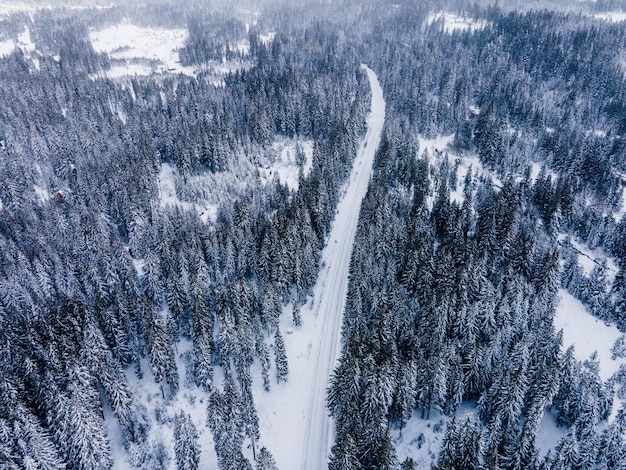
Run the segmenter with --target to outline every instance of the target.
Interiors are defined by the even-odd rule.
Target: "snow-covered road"
[[[333,436],[332,423],[325,406],[326,392],[329,376],[333,369],[340,353],[340,331],[347,292],[349,267],[353,243],[355,238],[361,202],[366,193],[373,165],[375,152],[379,144],[385,117],[385,104],[381,88],[375,73],[366,66],[362,66],[367,72],[372,93],[371,110],[367,120],[367,132],[355,160],[346,192],[339,204],[336,216],[328,239],[328,243],[322,254],[322,269],[314,291],[315,295],[312,308],[318,324],[318,340],[312,347],[311,386],[305,418],[305,427],[301,469],[321,470],[326,467]]]

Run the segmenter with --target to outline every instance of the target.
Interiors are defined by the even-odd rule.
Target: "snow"
[[[586,360],[596,351],[599,364],[599,376],[604,382],[619,370],[620,365],[626,364],[626,358],[611,359],[611,350],[615,342],[621,335],[616,326],[606,324],[591,314],[581,302],[564,289],[559,289],[559,300],[553,320],[555,329],[563,331],[563,344],[562,348],[564,351],[573,345],[575,357],[582,361]],[[542,455],[554,448],[567,432],[567,428],[557,426],[553,415],[548,412],[542,422],[538,431],[536,442]],[[613,415],[619,406],[620,400],[616,398],[616,405],[613,410]]]
[[[535,162],[531,162],[531,167],[530,178],[533,183],[535,182],[541,171],[541,169],[546,165]],[[545,168],[545,172],[552,177],[553,181],[556,180],[557,176],[555,172],[546,167]]]
[[[146,406],[146,416],[149,426],[147,438],[149,453],[157,442],[163,443],[170,457],[168,469],[172,470],[176,469],[174,454],[174,441],[173,432],[175,416],[182,411],[189,415],[198,432],[198,442],[201,450],[200,461],[200,468],[217,468],[217,459],[214,449],[213,438],[210,430],[206,424],[207,414],[206,410],[209,394],[198,387],[186,383],[186,370],[184,357],[189,354],[193,346],[191,341],[183,339],[176,344],[176,360],[179,378],[180,389],[176,396],[170,400],[163,398],[160,386],[155,380],[146,359],[141,359],[141,367],[143,376],[140,380],[132,369],[127,370],[126,376],[133,395],[134,402]],[[132,468],[131,457],[123,444],[122,431],[109,406],[104,405],[104,416],[112,446],[113,470],[121,470]]]
[[[622,204],[620,210],[615,214],[614,215],[614,219],[617,221],[621,221],[621,220],[626,213],[626,187],[625,185],[622,189],[621,202]]]
[[[444,415],[436,411],[432,411],[430,419],[422,419],[419,412],[415,411],[403,429],[392,429],[391,434],[396,451],[397,458],[401,462],[408,458],[412,458],[419,469],[427,469],[432,467],[438,459],[445,430],[452,417]],[[453,416],[461,420],[470,415],[475,417],[479,422],[476,410],[476,403],[472,401],[462,403]]]
[[[183,47],[188,35],[186,29],[173,29],[140,27],[125,21],[117,25],[100,30],[90,32],[90,38],[95,51],[101,53],[108,53],[112,60],[125,61],[124,65],[113,65],[106,75],[112,78],[128,75],[148,75],[154,72],[163,72],[179,73],[194,76],[194,68],[180,65],[178,50]],[[156,65],[146,64],[146,60],[150,61]]]
[[[457,31],[469,31],[471,32],[483,29],[487,26],[487,22],[483,20],[476,20],[472,18],[462,17],[450,12],[441,11],[432,13],[426,18],[426,26],[442,20],[443,22],[443,30],[447,33],[451,33]]]
[[[308,174],[312,166],[313,142],[309,140],[299,142],[291,140],[273,142],[270,153],[272,161],[264,167],[259,168],[259,173],[261,181],[264,185],[273,180],[274,177],[278,177],[279,181],[287,186],[294,191],[298,189],[299,169],[295,159],[297,144],[301,146],[306,158],[303,168],[304,177]]]
[[[75,10],[98,9],[98,10],[111,8],[115,5],[112,2],[109,6],[100,5],[96,6],[78,5],[70,3],[66,4],[62,2],[52,3],[44,3],[38,2],[36,5],[11,1],[9,2],[0,2],[0,18],[5,17],[18,12],[25,12],[32,15],[39,10],[46,9],[65,8],[63,9]]]
[[[556,423],[556,418],[551,412],[546,412],[537,431],[536,440],[536,444],[541,455],[543,456],[555,448],[567,433],[568,429],[567,427],[559,427]]]
[[[588,246],[573,239],[570,239],[571,246],[578,251],[578,263],[581,267],[585,275],[589,275],[593,269],[604,262],[606,262],[607,271],[606,272],[607,282],[611,285],[618,271],[618,268],[615,262],[611,257],[607,256],[601,248],[591,249]],[[565,235],[560,235],[559,240],[565,239]]]
[[[467,174],[471,169],[474,174],[489,176],[497,186],[502,186],[501,180],[491,172],[483,167],[477,155],[473,153],[466,154],[454,153],[451,149],[451,145],[454,139],[454,134],[440,136],[430,139],[419,137],[419,152],[420,157],[426,149],[430,160],[434,159],[439,161],[447,154],[451,172],[453,170],[457,159],[460,163],[457,172],[457,185],[454,191],[451,187],[450,194],[450,200],[455,202],[462,203],[464,198],[463,193],[463,188],[464,180]],[[428,205],[431,209],[434,199],[434,193],[427,200]]]
[[[37,10],[36,6],[28,4],[24,4],[11,1],[12,2],[4,2],[0,3],[0,17],[8,16],[14,13],[21,12],[27,12],[32,14]]]
[[[619,10],[621,11],[616,11],[600,13],[594,14],[595,18],[611,22],[619,22],[626,21],[626,12]]]
[[[16,40],[11,39],[2,41],[0,43],[0,57],[6,56],[12,53],[17,48],[22,50],[26,58],[31,60],[37,69],[39,69],[39,59],[33,55],[37,52],[34,42],[32,40],[29,27],[25,27],[24,31],[18,35]]]
[[[620,364],[626,364],[626,358],[619,358],[614,361],[611,357],[611,349],[615,342],[621,335],[618,329],[613,325],[607,325],[589,313],[583,304],[564,289],[559,289],[560,300],[554,318],[555,330],[563,329],[563,348],[567,349],[570,345],[574,345],[576,356],[581,360],[586,360],[593,352],[597,351],[599,363],[599,374],[602,380],[606,380],[618,371]]]
[[[374,154],[379,142],[383,124],[385,104],[380,86],[374,72],[366,68],[372,91],[372,106],[368,121],[368,130],[354,163],[348,186],[340,203],[333,227],[322,255],[321,271],[311,299],[301,310],[303,324],[299,327],[292,327],[291,314],[282,314],[281,330],[293,329],[293,333],[284,335],[290,370],[289,382],[278,385],[273,384],[270,394],[257,387],[254,391],[254,399],[257,406],[260,424],[261,445],[265,445],[273,454],[280,469],[325,469],[333,435],[331,422],[325,406],[328,379],[340,352],[340,330],[343,310],[347,289],[347,278],[351,252],[356,229],[361,201],[367,189],[372,169]],[[255,378],[255,383],[261,382]]]
[[[15,47],[15,42],[12,40],[7,40],[3,41],[0,41],[0,57],[3,57],[11,54],[14,50],[16,46]]]
[[[268,34],[264,35],[259,35],[259,38],[261,42],[267,45],[268,44],[272,42],[275,36],[275,32],[269,32]]]
[[[35,184],[34,189],[35,193],[41,203],[44,203],[52,199],[52,197],[48,191],[44,188],[40,186],[36,185]]]
[[[176,189],[175,180],[177,176],[177,171],[175,167],[168,163],[162,163],[158,181],[160,194],[159,196],[161,207],[172,206],[176,206],[185,211],[196,210],[202,221],[206,223],[210,220],[215,222],[217,215],[217,205],[206,202],[202,204],[183,201],[177,196]]]

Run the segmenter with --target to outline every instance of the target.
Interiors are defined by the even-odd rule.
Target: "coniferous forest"
[[[339,241],[330,236],[352,178],[353,164],[367,139],[374,92],[363,63],[378,77],[385,101],[384,124],[365,198],[353,204],[359,221],[351,250],[344,310],[319,313],[341,318],[337,359],[322,392],[333,427],[325,463],[332,470],[401,469],[626,469],[626,22],[605,15],[626,8],[624,1],[574,2],[566,6],[531,2],[522,11],[512,4],[459,1],[210,2],[161,0],[114,5],[95,2],[0,12],[0,469],[278,469],[295,443],[271,437],[262,404],[288,395],[302,381],[296,348],[317,319],[312,313],[322,291],[316,284],[328,267],[323,250]],[[166,66],[155,56],[132,57],[128,45],[102,50],[97,35],[121,26],[146,32],[183,31],[174,62]],[[607,348],[612,354],[582,354],[561,324],[576,325],[579,314],[615,333],[616,341],[590,335],[592,349]],[[425,430],[408,444],[402,438],[422,424]],[[290,178],[276,169],[288,152]]]

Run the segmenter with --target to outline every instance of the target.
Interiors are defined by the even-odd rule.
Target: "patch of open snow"
[[[592,250],[584,244],[570,238],[570,243],[578,252],[578,263],[581,267],[585,275],[589,275],[593,269],[605,261],[607,268],[606,275],[610,286],[613,282],[618,271],[618,268],[615,262],[611,257],[607,256],[601,248],[597,248]]]
[[[555,416],[548,412],[546,412],[537,431],[536,442],[537,447],[541,456],[545,456],[549,451],[554,449],[565,436],[568,430],[568,427],[561,427],[557,426]]]
[[[112,469],[117,469],[128,468],[129,460],[128,453],[125,448],[124,443],[123,430],[118,420],[117,420],[111,407],[107,400],[103,397],[101,397],[102,407],[102,411],[107,431],[107,438],[109,439],[111,450],[111,457],[113,461]]]
[[[275,36],[275,32],[270,32],[265,35],[259,35],[259,38],[261,42],[267,45],[268,44],[272,42]]]
[[[423,419],[419,416],[419,412],[415,411],[403,429],[392,429],[391,435],[396,451],[397,458],[401,462],[408,458],[413,458],[417,468],[424,469],[430,468],[437,462],[446,428],[452,417],[444,415],[436,411],[432,411],[430,419]],[[463,420],[465,416],[472,415],[478,420],[475,402],[463,402],[453,417]]]
[[[6,56],[12,53],[17,48],[22,50],[26,58],[31,60],[37,69],[39,69],[39,59],[34,54],[36,51],[36,47],[31,37],[30,28],[25,27],[24,31],[19,34],[16,40],[11,39],[0,42],[0,57]]]
[[[450,199],[459,203],[463,203],[463,185],[465,177],[470,169],[476,174],[489,176],[497,187],[503,186],[501,180],[491,172],[483,167],[477,155],[472,153],[466,154],[457,154],[452,151],[451,146],[454,139],[454,134],[439,136],[433,139],[419,138],[419,157],[423,154],[424,150],[428,151],[429,159],[439,160],[447,153],[451,171],[453,170],[457,159],[460,163],[457,171],[457,186],[455,190],[450,190]],[[434,193],[427,200],[428,207],[431,208],[434,200]]]
[[[180,388],[177,394],[171,399],[163,399],[160,385],[156,382],[146,359],[140,359],[143,377],[139,379],[132,368],[127,369],[126,374],[129,385],[133,395],[133,402],[146,406],[146,415],[149,425],[147,440],[147,450],[149,454],[155,445],[161,441],[164,445],[170,457],[168,469],[175,469],[174,439],[173,434],[175,416],[182,411],[190,415],[199,437],[198,442],[201,451],[200,458],[200,468],[217,468],[217,462],[211,430],[206,425],[207,414],[206,410],[209,394],[186,380],[186,370],[184,357],[192,351],[193,343],[189,340],[183,339],[176,344],[175,353]],[[104,406],[104,415],[112,445],[113,469],[124,469],[131,468],[131,457],[123,445],[123,440],[120,427],[112,413]]]
[[[102,53],[108,53],[111,59],[125,61],[125,65],[113,65],[106,75],[113,78],[125,75],[148,75],[154,72],[167,73],[165,72],[178,73],[195,76],[194,67],[182,66],[179,59],[178,50],[183,47],[188,36],[187,30],[183,29],[152,28],[137,26],[126,21],[117,25],[100,30],[90,32],[90,38],[95,51]],[[152,61],[156,66],[146,65],[143,61]]]
[[[611,22],[619,22],[626,21],[626,12],[622,11],[611,11],[613,12],[595,13],[594,17],[599,19]]]
[[[4,207],[2,200],[1,198],[0,200],[0,209],[1,211]]]
[[[619,370],[620,364],[626,364],[626,358],[619,358],[614,361],[611,357],[611,349],[615,342],[621,335],[618,329],[613,325],[608,326],[596,317],[590,314],[581,302],[564,289],[559,289],[560,300],[554,318],[555,330],[563,329],[563,348],[567,349],[570,345],[574,345],[576,356],[581,360],[586,360],[596,350],[599,363],[599,375],[602,380],[606,380]]]
[[[432,13],[426,18],[426,26],[438,21],[443,21],[443,30],[447,33],[451,33],[457,31],[464,31],[469,30],[470,32],[483,29],[487,26],[487,22],[483,20],[477,20],[472,18],[462,17],[450,12],[441,11]]]
[[[35,193],[39,199],[40,202],[43,203],[49,201],[52,197],[48,191],[44,188],[40,186],[36,185],[35,184],[34,189]]]
[[[264,167],[259,168],[259,173],[262,184],[266,184],[276,176],[282,184],[286,184],[289,188],[295,191],[298,189],[299,181],[299,167],[296,159],[297,147],[299,144],[304,154],[305,160],[303,166],[303,175],[307,176],[312,166],[313,142],[308,140],[306,141],[295,141],[290,139],[288,140],[273,142],[270,154],[271,162]]]
[[[176,169],[173,165],[166,163],[162,163],[159,179],[160,203],[161,207],[172,206],[176,206],[185,211],[196,210],[202,221],[206,223],[210,220],[215,221],[217,216],[217,205],[208,203],[202,204],[196,204],[189,202],[180,200],[176,193],[175,180],[177,173]]]
[[[531,162],[531,167],[530,178],[532,182],[535,182],[540,173],[542,168],[544,165],[541,164],[536,162]],[[546,173],[552,177],[553,182],[556,180],[557,176],[555,172],[546,167],[545,169]]]
[[[0,5],[0,17],[8,16],[14,13],[21,12],[34,13],[38,8],[42,8],[34,5],[21,3],[17,2],[2,2]]]
[[[454,139],[454,134],[449,134],[451,135],[439,136],[432,139],[428,139],[420,137],[419,140],[419,150],[421,154],[427,148],[432,157],[435,152],[443,152],[447,150],[450,146]]]
[[[9,55],[14,51],[16,46],[14,41],[12,40],[6,40],[4,41],[0,41],[0,57],[3,57]]]
[[[0,18],[8,16],[15,13],[22,12],[28,13],[31,15],[39,10],[46,9],[58,9],[79,10],[98,9],[96,10],[108,9],[114,7],[114,2],[106,6],[102,5],[93,6],[85,5],[78,5],[70,3],[66,4],[62,2],[54,3],[44,3],[38,2],[37,4],[23,3],[11,1],[12,2],[0,2]]]
[[[626,187],[625,185],[622,189],[621,202],[622,204],[620,210],[614,214],[614,219],[617,221],[621,221],[621,220],[626,213]]]

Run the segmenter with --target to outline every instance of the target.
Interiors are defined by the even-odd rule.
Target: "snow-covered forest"
[[[72,1],[44,4],[27,1],[0,3],[0,469],[373,469],[626,469],[626,9],[625,0],[500,2],[377,0],[203,2],[199,0],[136,2]]]

